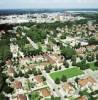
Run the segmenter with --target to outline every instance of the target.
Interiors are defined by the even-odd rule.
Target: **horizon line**
[[[59,9],[57,10],[62,9],[68,10],[73,9],[85,9],[83,10],[88,9],[93,9],[91,10],[96,9],[98,9],[98,8],[0,8],[0,10],[20,10],[24,9],[22,10],[26,9],[30,10],[29,9],[31,10],[36,9],[40,10],[41,9],[46,9],[44,10],[51,9],[49,10],[54,9]]]

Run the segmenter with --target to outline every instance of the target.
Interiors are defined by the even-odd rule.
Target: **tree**
[[[73,61],[72,64],[72,66],[76,66],[76,61]]]
[[[59,70],[61,70],[61,66],[59,66]]]
[[[29,78],[29,76],[26,72],[24,75],[25,78]]]
[[[83,61],[83,56],[79,56],[81,61],[82,59]]]
[[[58,78],[56,78],[55,81],[56,84],[60,84],[60,79]]]
[[[87,57],[86,57],[88,62],[94,61],[94,54],[88,54]]]
[[[33,74],[36,76],[37,74],[38,76],[38,74],[37,70],[34,70]]]
[[[9,100],[7,99],[6,99],[5,95],[2,93],[0,93],[0,100]]]
[[[52,70],[53,66],[51,64],[48,66],[49,70]]]
[[[0,93],[2,90],[2,88],[5,82],[5,79],[4,81],[3,77],[0,76]]]
[[[77,63],[76,65],[79,67],[80,67],[81,70],[83,70],[87,69],[86,64],[86,60],[84,58],[82,61]]]
[[[56,71],[58,70],[57,66],[53,69]]]
[[[47,70],[48,68],[49,67],[45,66],[44,70]]]
[[[38,69],[38,74],[41,75],[42,73],[40,69]]]
[[[84,95],[83,91],[79,91],[79,95],[82,96]]]
[[[29,69],[28,74],[32,74],[32,70],[30,70]]]
[[[25,75],[21,72],[23,71],[19,71],[19,76],[22,77]]]
[[[14,89],[8,86],[8,84],[6,84],[3,89],[4,92],[8,94],[13,92]]]
[[[65,98],[67,98],[66,94],[64,97]]]
[[[96,60],[98,60],[98,52],[96,55]]]
[[[47,71],[45,72],[50,73],[50,70],[48,69],[45,70]]]
[[[9,79],[12,83],[14,80],[14,78],[13,77],[9,77]]]
[[[67,78],[64,74],[61,79],[62,82],[66,82],[67,80]]]
[[[70,59],[72,56],[76,54],[75,50],[72,48],[68,46],[69,47],[61,47],[61,53],[65,58],[66,59]]]
[[[91,37],[88,41],[89,44],[91,45],[95,44],[93,45],[97,45],[98,43],[98,39],[97,41],[95,37]]]
[[[77,49],[80,48],[81,46],[81,45],[79,42],[78,44],[73,47]]]
[[[66,33],[64,33],[61,37],[61,39],[66,39]]]
[[[98,46],[97,45],[95,51],[97,51],[98,50]]]
[[[55,91],[55,89],[52,90]]]
[[[42,80],[45,81],[46,81],[46,77],[42,76]]]
[[[98,60],[97,60],[94,65],[97,66],[98,66]]]
[[[76,56],[74,54],[71,59],[71,61],[76,62]]]
[[[17,72],[16,74],[15,72],[14,77],[17,78],[18,76]]]
[[[66,61],[65,60],[63,64],[67,69],[69,67],[69,63]]]
[[[75,82],[78,83],[79,79],[80,78],[75,78]]]
[[[90,64],[88,62],[86,65],[87,70],[89,67],[90,69]]]

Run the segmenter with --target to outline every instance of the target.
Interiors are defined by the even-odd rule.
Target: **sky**
[[[98,8],[98,0],[0,0],[0,9],[12,9],[27,8],[66,8],[64,9],[73,8]]]

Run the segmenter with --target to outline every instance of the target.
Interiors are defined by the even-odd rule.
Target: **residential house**
[[[40,90],[41,93],[43,97],[47,97],[52,95],[51,94],[48,88],[44,88]]]
[[[96,84],[96,81],[90,76],[89,76],[86,78],[78,80],[78,83],[81,89],[84,89],[92,86]]]
[[[12,67],[8,67],[8,75],[12,77],[14,76],[15,72],[14,68]]]
[[[76,99],[78,100],[88,100],[86,96],[81,96]]]
[[[39,75],[35,76],[34,78],[37,84],[42,84],[43,82],[42,77]]]
[[[72,85],[71,84],[66,82],[65,84],[64,82],[63,88],[67,96],[71,96],[75,91]]]
[[[13,84],[16,89],[21,89],[22,87],[22,83],[20,81],[16,80],[15,80]]]
[[[17,96],[17,100],[27,100],[27,97],[26,96],[22,94],[18,94]]]

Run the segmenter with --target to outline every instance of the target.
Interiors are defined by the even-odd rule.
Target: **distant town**
[[[62,12],[42,13],[26,14],[21,14],[1,15],[0,18],[0,100],[98,100],[98,12],[71,12],[66,11]]]
[[[66,21],[70,21],[68,20],[72,21],[76,20],[85,19],[83,17],[79,16],[75,17],[73,16],[69,13],[66,12],[62,13],[59,12],[55,13],[44,13],[36,14],[38,13],[32,14],[27,14],[17,15],[13,14],[15,15],[0,16],[0,24],[8,24],[23,23],[31,22],[42,23],[53,23],[57,21],[62,21],[60,22]]]

